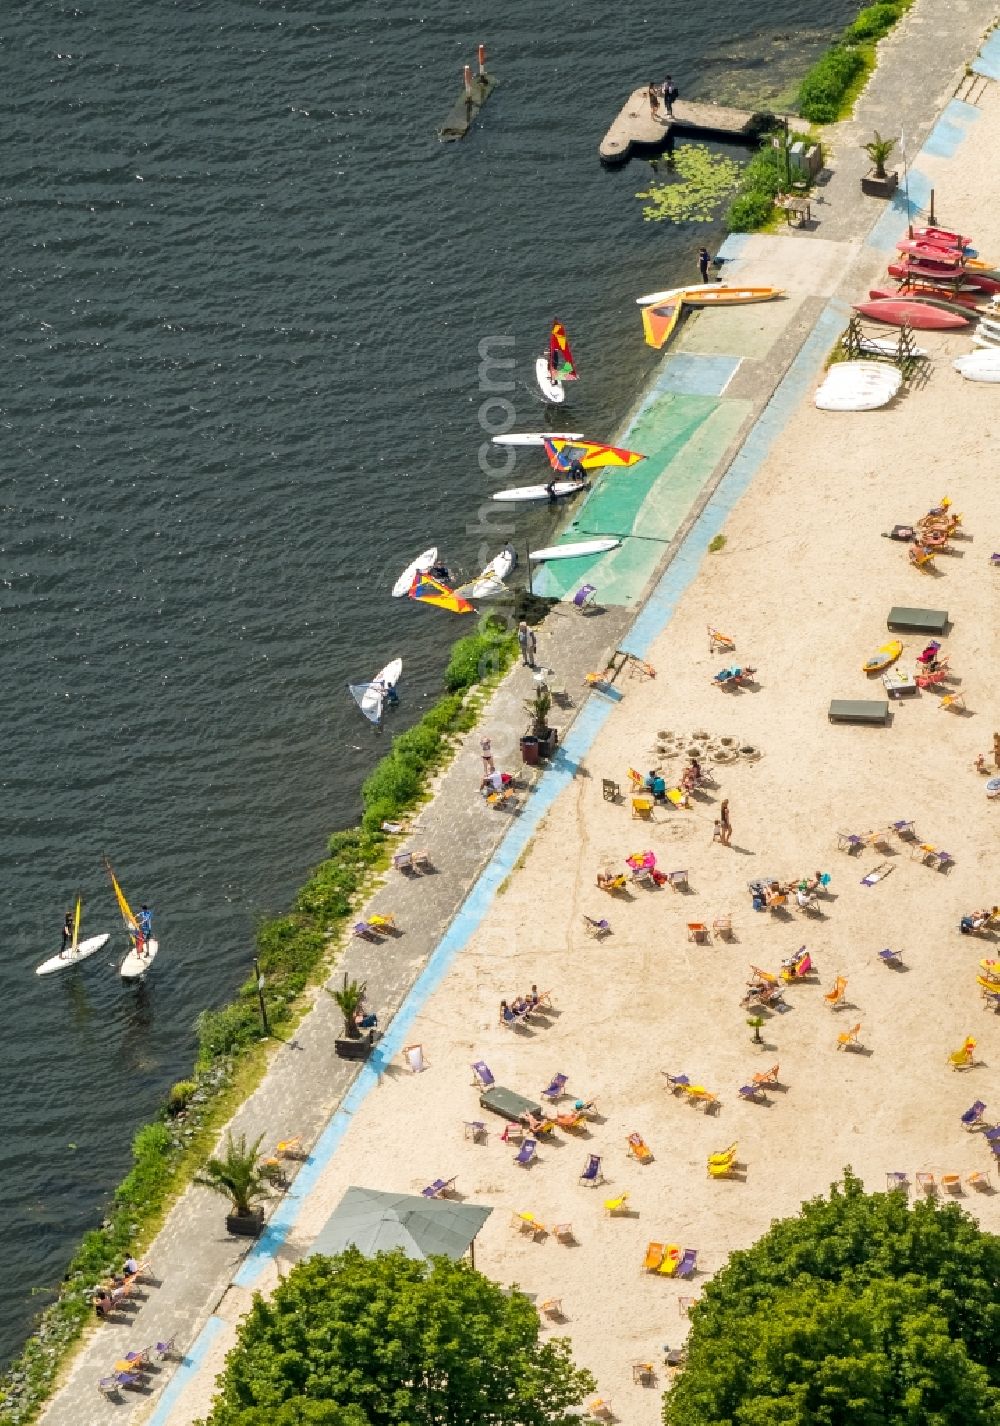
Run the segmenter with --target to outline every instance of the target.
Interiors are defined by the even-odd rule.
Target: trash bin
[[[525,765],[534,766],[538,765],[540,752],[539,741],[535,736],[527,735],[520,739],[520,746],[522,758]]]

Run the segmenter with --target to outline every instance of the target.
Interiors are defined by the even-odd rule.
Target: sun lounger
[[[885,965],[893,967],[898,967],[902,965],[902,951],[886,948],[878,951],[878,957]]]
[[[745,1101],[756,1102],[763,1093],[762,1086],[754,1084],[739,1086],[738,1093],[740,1098]]]
[[[889,830],[902,840],[909,840],[913,838],[915,825],[914,821],[900,819],[889,824]]]
[[[411,1073],[421,1073],[426,1067],[422,1044],[415,1044],[405,1047],[401,1052],[406,1061]]]
[[[713,1110],[718,1106],[718,1097],[701,1085],[690,1085],[685,1088],[684,1092],[689,1102],[703,1105],[706,1111]]]
[[[565,1074],[557,1073],[552,1079],[549,1085],[541,1091],[541,1097],[551,1102],[555,1102],[563,1095],[568,1078]]]
[[[724,1159],[714,1163],[710,1158],[707,1166],[709,1178],[722,1178],[727,1177],[733,1172],[735,1165],[735,1159]]]
[[[560,1242],[565,1243],[570,1243],[576,1240],[571,1223],[567,1222],[554,1224],[551,1231],[553,1236]]]
[[[598,1417],[604,1420],[610,1421],[614,1419],[613,1411],[609,1402],[599,1398],[589,1404],[587,1409],[590,1415]]]
[[[948,1062],[953,1069],[960,1070],[972,1067],[974,1063],[974,1054],[976,1046],[976,1040],[971,1037],[967,1037],[962,1047],[948,1055]]]
[[[353,925],[351,934],[355,938],[362,939],[371,942],[376,942],[378,938],[366,922],[358,922]]]
[[[495,1078],[486,1063],[481,1061],[471,1063],[471,1066],[474,1077],[472,1082],[473,1086],[478,1086],[485,1090],[496,1084]]]
[[[486,1124],[482,1121],[464,1121],[463,1137],[474,1142],[488,1142],[488,1132]]]
[[[847,978],[838,975],[831,991],[824,994],[823,998],[832,1009],[836,1009],[840,1006],[844,999],[847,983]]]
[[[155,1353],[158,1360],[163,1361],[174,1359],[182,1359],[182,1355],[176,1347],[174,1337],[163,1341],[157,1341],[154,1348]]]
[[[896,632],[925,632],[935,634],[943,634],[946,630],[949,620],[948,612],[944,611],[900,606],[895,606],[890,609],[887,619],[887,629]]]
[[[917,1186],[925,1193],[929,1195],[936,1192],[936,1185],[934,1173],[918,1171],[915,1175]]]
[[[658,1270],[659,1275],[674,1277],[681,1258],[681,1247],[676,1244],[666,1244],[664,1251],[663,1259]]]
[[[603,800],[614,802],[619,799],[621,794],[619,784],[612,779],[602,778],[602,784]]]
[[[564,1316],[562,1306],[562,1300],[557,1298],[551,1298],[543,1301],[540,1305],[539,1309],[542,1314],[552,1319],[562,1319]]]
[[[119,1398],[120,1386],[117,1373],[110,1376],[99,1378],[97,1385],[97,1389],[102,1396],[109,1400],[113,1400]]]
[[[646,1144],[641,1134],[633,1131],[627,1138],[627,1155],[632,1157],[644,1165],[653,1162],[653,1154]]]
[[[551,1133],[554,1126],[554,1120],[537,1115],[528,1110],[521,1117],[521,1121],[533,1134]]]
[[[709,930],[707,924],[703,923],[687,923],[688,941],[697,944],[708,944],[709,940]]]
[[[960,1116],[963,1126],[968,1130],[973,1130],[982,1127],[984,1121],[983,1117],[986,1106],[985,1102],[976,1100],[971,1107]]]
[[[596,1186],[604,1181],[601,1165],[602,1161],[600,1156],[591,1154],[588,1157],[584,1167],[579,1176],[579,1182],[584,1183],[591,1187]]]
[[[884,726],[888,721],[890,705],[887,700],[850,700],[836,699],[831,701],[828,711],[828,718],[831,723],[849,723]]]
[[[779,1083],[780,1064],[775,1064],[770,1070],[756,1073],[753,1076],[753,1082],[760,1086],[771,1085],[775,1085]]]
[[[981,1191],[986,1190],[990,1188],[990,1179],[988,1171],[974,1171],[967,1175],[966,1180],[967,1185]]]
[[[674,889],[688,885],[688,871],[685,869],[671,871],[666,874],[668,883]]]
[[[447,1180],[437,1179],[422,1190],[422,1196],[426,1198],[443,1198],[448,1196],[457,1178],[453,1177]]]
[[[886,1173],[887,1191],[894,1191],[901,1190],[908,1191],[909,1185],[909,1179],[907,1174],[902,1171],[889,1171]]]
[[[536,1141],[529,1139],[525,1139],[514,1161],[518,1166],[529,1166],[535,1158],[537,1149]]]
[[[392,859],[392,867],[397,870],[404,871],[412,871],[414,866],[413,859],[413,853],[409,851],[394,853]]]
[[[864,838],[857,834],[838,832],[838,849],[850,852],[858,851],[862,849],[864,845]]]
[[[645,1256],[642,1267],[645,1272],[657,1272],[663,1260],[664,1250],[664,1244],[656,1242],[648,1242]]]
[[[633,1383],[643,1385],[651,1385],[655,1384],[655,1369],[654,1364],[647,1362],[637,1362],[632,1362]]]
[[[714,918],[712,928],[715,934],[727,940],[732,934],[732,919],[730,913]]]
[[[836,1047],[838,1051],[845,1048],[854,1048],[859,1046],[859,1035],[861,1027],[861,1022],[859,1022],[849,1030],[838,1035]]]
[[[947,694],[942,698],[938,706],[939,710],[951,708],[955,708],[961,711],[966,711],[965,697],[964,692],[957,692]]]
[[[678,1278],[684,1279],[688,1279],[694,1274],[697,1263],[697,1250],[689,1249],[684,1249],[674,1275]]]
[[[144,1389],[148,1384],[149,1378],[141,1372],[129,1371],[120,1371],[115,1373],[117,1381],[123,1389],[139,1391]]]
[[[690,1084],[690,1078],[684,1074],[676,1075],[672,1075],[666,1071],[661,1071],[667,1080],[672,1092],[676,1094],[683,1093]]]
[[[947,1173],[941,1175],[940,1184],[942,1189],[947,1192],[954,1193],[959,1193],[961,1190],[961,1175],[958,1173]]]
[[[738,1147],[738,1143],[733,1143],[724,1150],[710,1154],[709,1158],[709,1162],[713,1163],[724,1162],[732,1162],[735,1158]]]
[[[584,913],[583,918],[587,934],[596,939],[599,939],[606,935],[611,934],[611,925],[609,921],[603,918],[599,919],[592,918]]]
[[[606,1216],[612,1217],[617,1213],[622,1212],[629,1199],[629,1193],[626,1191],[616,1197],[605,1200],[603,1205]]]
[[[565,1131],[572,1131],[577,1129],[586,1123],[586,1116],[582,1111],[573,1110],[555,1116],[555,1122],[557,1126]]]
[[[511,1225],[517,1227],[520,1232],[530,1234],[534,1239],[538,1236],[547,1234],[548,1230],[531,1212],[521,1212],[512,1214]]]
[[[651,817],[653,806],[653,798],[645,796],[633,796],[631,799],[631,809],[633,818],[647,818]]]

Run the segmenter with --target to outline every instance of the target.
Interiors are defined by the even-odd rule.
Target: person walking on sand
[[[663,84],[662,90],[665,112],[668,117],[673,117],[673,105],[678,96],[679,92],[670,75],[667,75]]]
[[[702,283],[707,284],[709,280],[709,268],[711,260],[710,255],[706,247],[702,246],[699,250],[698,257],[698,262]]]
[[[651,115],[654,119],[658,118],[658,114],[659,106],[658,101],[657,88],[654,82],[650,80],[647,91]]]
[[[721,804],[719,821],[720,823],[720,840],[723,845],[728,847],[731,841],[732,831],[729,812],[729,803],[728,799],[724,799]]]
[[[535,652],[537,645],[537,638],[525,620],[521,620],[518,627],[518,640],[523,665],[534,669],[535,663]]]

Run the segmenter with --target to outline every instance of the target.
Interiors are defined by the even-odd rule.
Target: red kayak
[[[855,310],[867,317],[896,326],[908,325],[914,329],[943,331],[960,329],[970,325],[970,317],[955,312],[951,312],[913,300],[899,299],[871,301],[854,305]]]
[[[942,307],[947,310],[966,310],[978,314],[979,308],[976,298],[959,293],[913,283],[907,283],[900,286],[898,290],[874,289],[869,290],[869,297],[873,300],[911,299]]]
[[[963,256],[960,250],[948,249],[935,244],[915,239],[903,239],[896,243],[897,250],[921,259],[928,260],[953,268],[960,267],[963,261]]]
[[[914,237],[918,240],[938,246],[963,250],[971,245],[972,239],[938,227],[924,227],[914,229]]]
[[[977,290],[990,294],[1000,292],[1000,279],[982,274],[976,269],[965,269],[958,273],[953,269],[940,270],[934,264],[912,261],[907,262],[889,263],[888,274],[896,279],[927,281],[945,283],[953,283],[960,278],[962,285],[971,285]]]

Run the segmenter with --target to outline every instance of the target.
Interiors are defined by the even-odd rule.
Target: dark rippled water
[[[344,691],[400,650],[407,656],[403,726],[435,692],[457,620],[384,595],[399,568],[432,541],[470,574],[482,552],[476,510],[490,485],[480,472],[479,338],[509,334],[521,363],[513,401],[526,426],[540,421],[528,371],[554,313],[568,324],[582,372],[572,418],[591,434],[610,434],[651,367],[632,305],[636,292],[690,276],[705,229],[643,225],[634,196],[648,170],[601,171],[598,138],[632,84],[670,69],[688,96],[758,98],[795,76],[849,7],[774,0],[764,28],[755,7],[563,3],[550,14],[523,0],[501,8],[435,2],[420,19],[399,3],[101,3],[11,0],[0,15],[4,331],[0,356],[0,858],[0,988],[6,1007],[2,1048],[5,1212],[0,1218],[0,1357],[11,1355],[82,1233],[126,1167],[131,1134],[191,1062],[196,1012],[224,1000],[248,969],[253,917],[283,905],[333,828],[353,820],[360,781],[380,751]],[[60,918],[77,887],[88,896],[87,930],[119,930],[98,860],[110,853],[128,892],[155,905],[163,952],[148,988],[125,991],[103,953],[78,970],[38,982],[32,967],[57,947]],[[501,84],[467,142],[443,147],[434,139],[478,39],[487,40]]]

